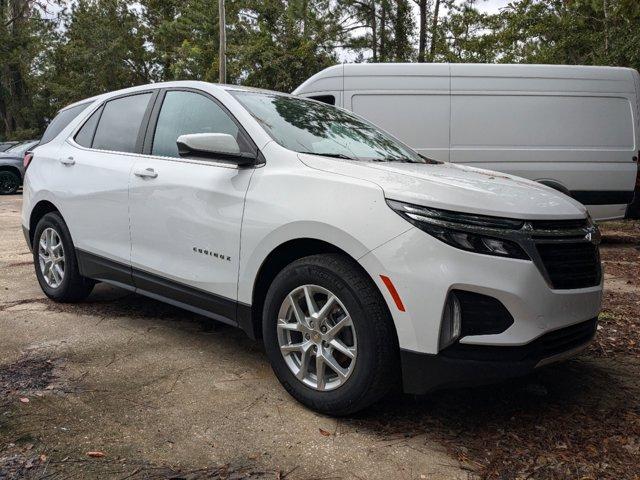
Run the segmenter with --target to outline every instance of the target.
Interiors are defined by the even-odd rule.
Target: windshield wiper
[[[340,153],[323,153],[308,151],[300,151],[297,153],[301,153],[315,155],[328,157],[346,159],[351,160],[355,160],[354,158]]]

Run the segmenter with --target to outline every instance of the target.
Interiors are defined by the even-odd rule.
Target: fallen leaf
[[[43,454],[41,454],[39,458],[40,458],[40,462],[42,463],[46,462],[47,458],[47,456]]]
[[[330,432],[325,430],[321,428],[320,427],[319,431],[321,435],[326,436],[331,436],[331,434]]]
[[[94,458],[101,458],[105,456],[105,455],[103,452],[99,451],[89,451],[88,453],[87,451],[87,456]]]
[[[30,400],[28,398],[24,397],[22,397],[21,399],[20,397],[20,402],[23,403],[29,403]]]

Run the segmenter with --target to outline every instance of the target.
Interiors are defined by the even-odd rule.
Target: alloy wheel
[[[65,254],[61,239],[58,233],[53,228],[48,227],[41,234],[38,245],[38,256],[40,269],[44,279],[48,286],[52,288],[58,288],[62,283],[64,279],[65,269]]]
[[[327,391],[335,389],[344,384],[353,372],[357,356],[357,342],[355,329],[350,315],[338,297],[327,289],[316,285],[303,285],[290,292],[285,298],[279,310],[277,324],[277,334],[280,351],[288,367],[297,379],[309,387],[319,391]]]

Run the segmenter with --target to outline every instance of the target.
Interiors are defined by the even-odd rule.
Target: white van
[[[632,202],[638,173],[640,76],[636,70],[625,68],[541,65],[435,64],[344,64],[325,69],[304,82],[292,93],[329,103],[351,110],[398,137],[422,154],[435,159],[499,171],[538,181],[570,195],[588,207],[592,216],[598,220],[624,218],[627,205]]]

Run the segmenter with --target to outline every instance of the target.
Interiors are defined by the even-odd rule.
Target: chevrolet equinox
[[[49,298],[61,302],[79,301],[88,296],[96,282],[106,282],[244,329],[249,336],[261,339],[276,376],[292,397],[320,412],[342,416],[365,408],[397,385],[413,395],[452,386],[485,383],[520,375],[576,354],[593,340],[603,292],[598,230],[582,205],[551,188],[513,176],[431,160],[351,112],[315,101],[268,91],[190,81],[140,86],[84,100],[60,111],[37,148],[25,156],[26,174],[22,220],[25,236],[32,251],[38,283]]]

